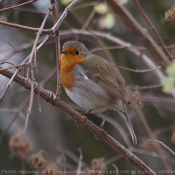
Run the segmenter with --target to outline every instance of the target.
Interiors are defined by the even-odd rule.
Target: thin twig
[[[136,102],[132,103],[132,104],[135,110],[137,115],[138,115],[141,120],[141,121],[143,124],[149,136],[149,138],[154,139],[152,140],[156,140],[156,137],[150,127],[146,119],[145,118],[144,114],[143,113],[140,109],[137,103],[138,102]],[[156,147],[156,151],[160,158],[160,160],[161,160],[164,167],[168,172],[170,169],[171,169],[169,165],[165,160],[162,155],[162,151],[163,152],[161,148],[157,143],[155,146]]]
[[[151,102],[149,101],[153,102],[157,102],[162,103],[160,102],[165,103],[172,103],[170,104],[175,103],[175,100],[173,99],[168,99],[161,97],[157,97],[153,96],[152,98],[152,96],[150,97],[149,95],[143,96],[143,94],[140,98],[140,100],[144,101],[148,101]]]
[[[146,149],[147,150],[133,147],[129,149],[131,150],[131,151],[138,154],[143,154],[151,157],[152,158],[159,158],[159,156],[157,155],[158,154],[153,151],[150,151]],[[163,158],[167,160],[168,161],[172,162],[174,165],[175,163],[174,159],[170,159],[164,155],[163,154]]]
[[[94,48],[89,51],[94,52],[102,50],[105,49],[105,50],[116,49],[124,49],[127,47],[121,46],[104,46],[103,48],[99,47]]]
[[[29,117],[31,113],[33,104],[34,90],[34,82],[35,80],[34,76],[34,72],[33,65],[31,65],[31,89],[30,96],[30,100],[27,112],[25,123],[24,129],[23,129],[22,133],[25,133],[26,130],[28,125]]]
[[[38,96],[38,111],[41,115],[42,111],[42,108],[40,98],[40,94],[38,94],[37,98]],[[39,79],[40,77],[39,76],[39,72],[37,67],[35,70],[36,72],[37,82],[40,82],[38,84],[38,88],[40,88],[41,84]],[[35,60],[36,60],[36,59],[35,58]],[[46,75],[46,77],[47,77],[47,76]]]
[[[120,155],[114,155],[114,156],[106,160],[105,163],[107,165],[109,165],[115,162],[115,161],[119,161],[117,160],[122,159],[122,156]]]
[[[107,59],[111,62],[114,63],[114,62],[113,58],[108,50],[103,49],[105,46],[104,42],[103,41],[99,36],[93,35],[93,32],[91,36],[95,39],[98,44],[102,49]],[[80,23],[82,25],[84,25],[84,19],[78,14],[74,12],[72,12],[72,13]],[[92,32],[92,29],[90,25],[88,26],[87,26],[86,30],[87,30],[91,32]]]
[[[166,145],[162,142],[158,140],[148,140],[148,142],[157,142],[163,146],[168,150],[175,156],[175,152],[173,151]]]
[[[0,64],[6,64],[4,63],[9,64],[10,64],[14,66],[14,67],[16,66],[12,63],[7,61],[0,61]]]
[[[49,36],[48,34],[43,41],[43,43],[42,41],[38,47],[39,50],[48,40],[56,31],[62,23],[67,15],[77,3],[78,3],[82,0],[75,0],[67,6],[62,14],[54,26],[51,28],[52,32]]]
[[[81,174],[82,162],[83,157],[82,150],[81,148],[78,149],[80,153],[79,161],[78,164],[77,175],[80,175]]]
[[[72,29],[71,31],[67,30],[60,32],[60,34],[61,36],[70,35],[72,36],[72,34],[82,35],[89,36],[97,35],[101,37],[117,44],[119,44],[124,47],[129,51],[136,55],[137,57],[141,57],[141,58],[147,66],[151,69],[155,69],[154,74],[159,82],[163,77],[165,77],[163,72],[159,69],[156,69],[157,67],[154,62],[153,62],[151,58],[150,58],[146,55],[141,52],[141,51],[136,48],[131,44],[119,38],[115,37],[115,36],[108,33],[99,32],[95,31],[88,31],[84,30]],[[175,99],[175,88],[174,90],[171,94]]]
[[[0,10],[0,12],[3,11],[13,9],[27,4],[38,1],[36,0],[30,0],[30,1],[23,3],[21,3],[21,4],[10,7],[4,8]]]
[[[23,65],[27,63],[30,64],[33,57],[33,55],[35,51],[37,52],[46,42],[50,37],[51,36],[54,34],[57,28],[54,27],[54,30],[51,31],[55,31],[53,33],[46,37],[42,43],[38,46],[36,47],[37,42],[39,38],[39,34],[41,34],[43,26],[44,26],[45,22],[45,20],[43,20],[43,22],[41,26],[39,31],[38,32],[37,37],[36,37],[34,45],[32,50],[31,55],[30,55],[20,64]],[[57,22],[55,26],[59,27],[68,13],[74,6],[75,5],[82,0],[77,0],[73,1],[69,6],[68,5],[61,16]],[[17,74],[18,74],[21,69],[21,66],[20,68],[16,70],[10,80],[7,84],[2,93],[0,97],[0,102],[2,102],[11,85],[13,81],[13,80]],[[50,10],[49,10],[45,18],[46,19],[50,13]],[[51,8],[52,8],[54,4],[52,4]]]
[[[4,131],[1,133],[0,138],[0,144],[1,144],[4,137],[10,128],[11,126],[14,122],[18,116],[20,111],[25,107],[30,100],[31,99],[29,95],[21,104],[17,110],[12,112],[15,112],[13,116],[12,115],[12,119]],[[55,74],[56,70],[56,68],[54,69],[45,77],[44,78],[41,82],[40,85],[41,87]],[[2,70],[1,68],[0,70]]]
[[[141,52],[141,51],[136,48],[131,44],[130,43],[123,40],[115,36],[108,33],[99,32],[95,31],[88,31],[84,30],[72,29],[70,32],[69,30],[61,31],[60,34],[61,36],[65,36],[75,34],[83,35],[88,36],[96,35],[100,37],[110,41],[111,42],[118,44],[124,47],[129,51],[136,55],[138,57],[142,56],[141,57],[144,62],[145,62],[146,66],[147,66],[151,69],[155,69],[155,71],[154,72],[157,78],[160,79],[164,77],[164,75],[161,70],[157,69],[157,67],[153,61],[146,55]]]
[[[117,1],[112,0],[108,0],[107,3],[110,4],[114,11],[122,20],[134,33],[137,37],[149,51],[153,56],[155,58],[156,58],[159,63],[162,67],[164,70],[169,63],[170,63],[169,59],[167,59],[167,57],[157,44],[154,41],[146,30],[141,27],[138,23],[132,16],[129,12],[124,6],[120,5],[119,4]]]
[[[99,2],[97,1],[93,1],[95,2],[86,2],[88,3],[84,2],[84,3],[73,8],[74,11],[80,9],[89,7],[97,5]]]
[[[60,78],[61,80],[60,73],[60,40],[59,29],[57,29],[55,33],[55,39],[56,55],[56,61],[57,77],[57,86],[55,95],[58,97],[60,97],[61,91],[61,82]],[[55,6],[53,6],[52,11],[53,17],[53,21],[54,25],[56,23],[58,19]],[[53,0],[50,0],[52,5],[53,1]]]
[[[145,20],[148,24],[152,30],[159,42],[161,46],[165,52],[168,57],[170,61],[174,61],[173,60],[169,52],[165,46],[165,45],[163,41],[158,32],[151,21],[147,15],[144,11],[139,2],[137,1],[139,0],[134,0],[136,5],[141,13]]]
[[[140,86],[128,86],[132,89],[139,90],[143,90],[148,89],[159,88],[163,86],[160,84],[155,84],[157,85],[144,86],[138,87]]]
[[[0,4],[4,2],[6,0],[0,0]]]
[[[14,68],[19,68],[19,65],[15,66],[16,65],[5,68],[0,69],[1,70],[6,70]]]
[[[51,12],[51,10],[49,10],[44,19],[38,32],[37,31],[37,35],[35,41],[33,45],[33,47],[28,60],[27,64],[29,64],[30,65],[33,59],[33,57],[36,53],[37,49],[37,47],[36,47],[41,34],[47,19],[49,16]],[[56,1],[55,1],[55,3],[52,4],[53,7],[56,2]],[[33,61],[36,63],[36,60]]]
[[[116,175],[119,175],[118,171],[119,173],[119,171],[118,167],[114,164],[111,165],[115,168],[115,171]]]
[[[135,155],[118,142],[113,138],[109,135],[105,133],[107,132],[103,130],[98,127],[90,121],[85,117],[62,101],[60,98],[55,98],[54,94],[42,88],[38,89],[37,88],[35,92],[36,94],[40,93],[40,96],[47,101],[53,105],[61,109],[72,117],[79,123],[81,124],[86,128],[100,139],[105,142],[109,145],[115,150],[121,154],[125,159],[129,161],[140,170],[143,172],[145,172],[145,175],[155,175],[155,173],[141,160]],[[16,77],[15,75],[14,81],[18,83],[28,89],[31,89],[31,83],[28,81],[23,77],[19,75],[17,75]],[[3,70],[5,71],[0,71],[0,75],[1,74],[9,78],[13,77],[13,73],[7,70]]]
[[[82,27],[82,29],[86,29],[93,18],[96,13],[94,9],[93,9],[88,18]]]
[[[4,21],[0,21],[0,24],[11,27],[16,28],[23,30],[27,30],[33,32],[37,32],[41,29],[39,28],[35,28],[21,25],[13,23],[6,22]],[[48,34],[52,33],[52,30],[50,29],[42,29],[42,33]]]
[[[35,48],[34,45],[31,53],[31,57],[30,55],[28,56],[27,57],[21,64],[21,67],[16,70],[13,75],[10,79],[10,80],[7,84],[2,93],[0,97],[0,102],[2,102],[4,98],[8,91],[8,90],[10,87],[15,77],[20,71],[23,65],[31,62],[31,61],[28,60],[32,60],[33,55],[35,52],[36,50],[36,52],[42,47],[36,47],[36,44],[39,38],[39,35],[37,35],[37,38],[35,40]],[[49,14],[50,14],[50,10],[49,10],[45,18],[46,20]],[[38,31],[40,35],[41,33],[41,27],[39,31]],[[45,23],[45,19],[44,21],[41,26],[43,26]]]
[[[40,82],[40,86],[43,87],[43,85],[47,83],[56,72],[56,67],[50,71],[48,75],[44,78],[45,79]]]
[[[174,125],[169,126],[159,129],[155,130],[155,135],[157,135],[170,130],[174,130],[175,129],[175,125],[173,124]]]
[[[78,158],[77,155],[76,155],[70,151],[70,150],[65,148],[63,149],[58,148],[58,150],[62,152],[62,153],[70,158],[72,159],[70,160],[72,160],[76,163],[78,164],[79,160],[79,156]],[[87,163],[86,165],[84,161],[83,163],[83,159],[82,162],[83,166],[88,166]]]
[[[27,104],[30,99],[30,96],[28,96],[21,104],[18,108],[18,109],[14,114],[12,117],[11,121],[10,122],[2,133],[1,132],[0,139],[0,144],[1,144],[4,137],[14,122],[17,118],[20,112]]]
[[[120,127],[122,126],[114,119],[110,117],[107,117],[106,120],[107,122],[111,124],[111,125],[115,127],[115,129],[117,129],[123,139],[127,146],[127,147],[131,148],[129,147],[132,147],[132,144],[128,137],[127,133],[125,132],[127,131],[122,128],[124,127]],[[102,119],[104,118],[103,114],[95,114]]]
[[[146,69],[142,70],[136,69],[132,69],[121,66],[116,65],[117,68],[129,71],[137,73],[144,73],[151,72],[156,70],[161,69],[161,66],[158,66],[154,68]]]

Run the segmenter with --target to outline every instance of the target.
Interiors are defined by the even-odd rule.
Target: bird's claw
[[[100,123],[102,124],[98,127],[103,130],[104,124],[105,123]]]
[[[75,120],[75,123],[77,127],[79,127],[79,123]]]
[[[100,140],[96,135],[95,136],[96,140]]]
[[[99,127],[103,132],[103,133],[106,137],[108,135],[107,131],[104,130],[103,125],[104,127],[103,122]]]
[[[89,120],[87,118],[86,121],[85,126],[88,124]]]

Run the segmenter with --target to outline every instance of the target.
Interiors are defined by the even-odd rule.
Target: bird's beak
[[[61,53],[66,54],[70,53],[69,52],[65,50],[61,50]]]

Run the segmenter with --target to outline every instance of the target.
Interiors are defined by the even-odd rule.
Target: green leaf
[[[73,0],[60,0],[61,4],[66,5],[70,4]]]
[[[175,61],[173,61],[166,69],[166,71],[167,75],[172,76],[174,77],[175,75]]]
[[[109,10],[109,9],[106,3],[100,3],[94,7],[94,9],[97,13],[102,14],[106,14]]]
[[[104,25],[105,28],[110,29],[115,25],[115,18],[113,14],[111,13],[107,13],[103,19]]]
[[[162,91],[163,89],[163,92],[167,93],[171,93],[174,87],[174,83],[175,81],[173,77],[166,77],[161,80],[161,83],[163,87]]]

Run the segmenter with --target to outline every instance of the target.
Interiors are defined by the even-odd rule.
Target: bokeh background
[[[90,166],[93,159],[100,158],[104,158],[103,162],[109,171],[115,171],[113,164],[118,168],[120,174],[126,174],[125,170],[130,172],[127,174],[140,174],[134,166],[123,158],[116,152],[106,144],[99,140],[91,133],[81,125],[77,125],[72,118],[59,109],[52,106],[42,99],[35,96],[27,130],[25,136],[32,145],[30,155],[44,149],[44,157],[49,161],[54,160],[54,162],[58,161],[61,169],[65,168],[75,170],[77,170],[80,153],[79,148],[82,148],[83,161],[86,166]],[[105,39],[105,35],[109,34],[126,42],[137,48],[141,53],[146,55],[157,67],[159,65],[154,58],[143,46],[138,39],[132,32],[112,10],[107,4],[108,9],[106,13],[96,10],[96,6],[105,1],[95,0],[83,0],[69,13],[59,28],[60,32],[60,42],[61,46],[67,41],[76,39],[84,43],[88,49],[106,59],[112,58],[117,65],[128,68],[143,70],[151,68],[146,65],[141,56],[137,56],[123,47],[113,42],[109,39]],[[0,164],[1,174],[3,170],[35,169],[29,160],[20,156],[12,155],[9,145],[10,138],[15,134],[21,132],[24,126],[27,111],[29,103],[30,92],[18,84],[12,83],[11,87],[0,106],[0,136],[1,140],[0,149]],[[140,91],[141,97],[144,97],[142,111],[149,126],[156,139],[167,145],[170,149],[175,150],[175,124],[174,126],[175,119],[174,100],[171,95],[162,92],[162,87],[156,88],[146,88]],[[161,174],[160,170],[165,170],[166,167],[155,150],[154,144],[152,145],[146,141],[150,139],[144,125],[133,109],[129,109],[128,113],[131,119],[138,141],[137,145],[133,146],[129,133],[122,120],[116,112],[110,111],[109,116],[104,128],[108,133],[134,153],[158,174]],[[28,31],[5,26],[0,24],[0,60],[11,62],[18,65],[30,54],[36,36],[35,32]],[[165,45],[169,46],[169,50],[173,57],[175,53],[174,47],[174,21],[168,22],[164,20],[164,13],[172,8],[173,4],[173,0],[160,0],[158,1],[148,0],[146,1],[139,1],[141,5],[164,41]],[[0,20],[21,25],[39,28],[50,6],[50,0],[39,1],[8,10],[0,11]],[[56,67],[55,48],[55,41],[54,36],[37,52],[37,70],[35,74],[36,81],[41,83],[45,89],[56,92],[56,73],[53,73]],[[143,73],[120,69],[123,76],[133,92],[135,87],[139,87],[156,85],[160,85],[160,80],[153,71]],[[134,1],[128,1],[124,6],[144,29],[149,32],[153,39],[157,42],[156,38],[151,29],[143,18],[135,4]],[[163,150],[162,157],[167,163],[170,169],[174,170],[174,155],[165,148],[161,146]],[[0,9],[16,5],[25,2],[18,0],[13,1],[7,0],[0,3]],[[82,110],[70,100],[62,89],[61,94],[61,98],[75,109]],[[100,125],[102,115],[88,114],[87,117],[96,124]],[[58,1],[56,6],[59,18],[66,6],[62,1]],[[8,79],[0,75],[0,92],[2,92],[8,80]],[[53,26],[52,15],[50,15],[44,28],[48,29]],[[81,29],[88,31],[93,31],[91,35],[84,35]],[[102,32],[102,36],[94,38],[94,32]],[[42,112],[39,113],[39,100],[41,104]],[[11,122],[12,124],[4,135],[4,132]],[[8,67],[9,63],[2,66]],[[43,33],[41,40],[45,35]],[[25,104],[24,108],[21,104]]]

